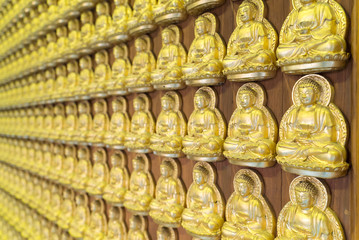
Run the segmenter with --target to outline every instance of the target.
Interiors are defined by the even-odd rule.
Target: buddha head
[[[87,204],[87,196],[84,194],[79,194],[81,195],[77,195],[75,201],[77,206],[86,206]]]
[[[252,194],[254,186],[254,182],[252,178],[245,174],[241,174],[243,175],[239,175],[235,180],[237,189],[236,189],[242,198],[246,198],[248,196]]]
[[[161,162],[160,168],[161,176],[167,178],[167,177],[171,177],[173,174],[174,168],[173,170],[173,165],[168,161],[162,161],[162,164]]]
[[[246,0],[240,6],[238,12],[238,16],[243,23],[245,23],[251,21],[255,19],[255,15],[258,10],[255,4]]]
[[[48,43],[53,42],[57,41],[56,40],[56,36],[55,32],[50,32],[46,34],[46,39]]]
[[[66,69],[65,65],[60,65],[56,67],[56,73],[57,77],[61,76],[65,76],[66,74]]]
[[[210,20],[202,16],[200,16],[200,17],[196,19],[195,24],[195,30],[198,35],[203,35],[208,33],[210,29],[211,25],[211,24]]]
[[[56,30],[56,34],[58,38],[65,37],[67,36],[67,27],[65,26],[60,26],[62,27],[58,27]]]
[[[123,160],[124,162],[123,155],[120,153],[116,153],[112,154],[112,155],[110,159],[110,162],[113,168],[114,167],[116,166],[117,167],[122,166]]]
[[[65,149],[65,156],[68,157],[72,157],[75,151],[74,146],[70,145],[68,146],[66,146]]]
[[[77,154],[78,159],[80,160],[84,160],[88,161],[89,160],[88,157],[89,156],[88,152],[89,152],[88,148],[84,147],[80,148],[79,147]]]
[[[113,112],[118,112],[122,110],[123,109],[123,105],[122,102],[117,99],[113,101],[112,104],[112,108]]]
[[[317,196],[318,192],[317,188],[309,181],[308,180],[305,180],[301,181],[296,185],[294,189],[295,191],[296,201],[300,208],[304,210],[313,207],[313,206],[316,201]]]
[[[93,17],[92,12],[88,11],[84,12],[81,15],[81,21],[82,25],[92,23],[92,19]]]
[[[316,103],[318,100],[320,95],[321,89],[320,85],[315,81],[308,79],[310,80],[304,81],[298,86],[299,96],[300,102],[305,106],[310,106],[316,104]]]
[[[142,38],[137,38],[135,41],[135,46],[136,52],[142,52],[146,50],[146,45],[147,45],[146,41]]]
[[[96,101],[94,105],[94,110],[95,114],[101,113],[105,113],[106,105],[105,107],[105,102],[103,101]]]
[[[145,160],[140,156],[136,156],[133,160],[133,167],[134,171],[142,171],[144,169],[145,165]]]
[[[54,154],[57,155],[62,154],[62,145],[60,145],[56,144],[54,147]]]
[[[124,49],[120,46],[115,46],[113,49],[114,58],[117,59],[125,58],[124,57],[125,53]]]
[[[141,228],[142,222],[140,216],[135,215],[133,216],[132,217],[129,222],[129,228],[132,230],[140,230]]]
[[[171,29],[169,28],[165,28],[162,32],[162,45],[165,46],[165,45],[173,43],[175,40],[176,33]]]
[[[81,102],[79,105],[79,114],[87,114],[89,111],[89,106],[87,102]]]
[[[256,100],[257,94],[254,90],[248,87],[246,87],[242,89],[241,90],[238,97],[239,98],[239,102],[241,107],[246,109],[251,107],[255,104]]]
[[[82,57],[80,60],[80,66],[81,70],[88,69],[90,69],[92,66],[91,62],[92,64],[91,57],[89,56],[84,56],[86,57]]]
[[[50,150],[50,144],[46,143],[44,144],[43,145],[43,151],[45,152],[49,152]]]
[[[107,50],[103,50],[98,52],[95,54],[95,60],[96,64],[100,65],[101,64],[107,64],[108,60],[108,53],[105,51]]]
[[[68,23],[68,29],[70,32],[73,31],[79,31],[80,27],[79,20],[77,19],[70,19]]]
[[[78,71],[78,65],[77,61],[73,60],[74,61],[69,61],[71,62],[67,63],[67,72],[70,73],[74,73],[72,72],[77,73]]]
[[[66,105],[66,114],[69,115],[73,115],[75,112],[74,105],[73,104],[70,104]]]
[[[50,80],[48,79],[54,79],[55,77],[55,73],[54,69],[50,68],[52,69],[48,69],[45,71],[45,75],[46,79]]]
[[[98,149],[94,152],[93,157],[94,164],[95,163],[105,163],[106,161],[105,157],[106,159],[105,150],[103,149]]]
[[[171,96],[167,94],[165,95],[161,98],[161,106],[163,111],[166,111],[173,110],[175,105],[175,99]]]
[[[194,98],[195,106],[200,110],[205,109],[209,106],[211,97],[206,91],[197,91]]]
[[[59,104],[55,106],[55,111],[54,109],[55,115],[64,115],[64,109],[62,104]]]
[[[133,106],[135,111],[137,112],[138,111],[142,111],[146,108],[145,107],[146,104],[144,99],[139,97],[136,97],[133,102]]]
[[[96,6],[96,12],[97,16],[105,15],[109,15],[109,10],[108,12],[109,7],[107,2],[100,2],[102,3],[98,3]]]
[[[207,169],[204,167],[200,165],[198,165],[193,171],[193,176],[194,182],[198,185],[202,185],[206,183],[207,182],[209,173]]]
[[[170,240],[171,238],[171,234],[170,230],[166,227],[159,227],[157,231],[157,239],[160,240]]]
[[[109,213],[109,219],[112,220],[119,220],[120,215],[120,211],[118,207],[114,206],[110,208]]]
[[[103,208],[103,202],[100,200],[94,200],[91,204],[91,211],[92,213],[97,212],[102,212]]]

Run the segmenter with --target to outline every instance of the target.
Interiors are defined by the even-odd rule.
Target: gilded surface
[[[127,235],[128,238],[126,239],[131,240],[148,240],[150,239],[148,235],[147,228],[147,222],[144,216],[134,215],[130,218],[129,225],[129,231]]]
[[[129,34],[133,36],[137,36],[148,33],[154,31],[157,27],[155,24],[154,20],[154,16],[153,9],[155,6],[157,1],[155,0],[135,0],[133,4],[133,15],[129,18],[128,22],[128,26]]]
[[[108,2],[106,1],[102,1],[104,2],[99,2],[96,6],[96,15],[95,28],[95,32],[90,42],[92,48],[97,49],[105,48],[110,46],[109,42],[107,41],[108,33],[111,28],[113,23],[112,20],[110,13],[110,7]]]
[[[340,110],[336,107],[332,101],[333,95],[333,89],[328,80],[321,76],[312,74],[305,76],[298,80],[293,88],[292,95],[293,104],[284,115],[281,121],[280,128],[280,140],[277,145],[277,161],[281,164],[283,169],[293,173],[325,178],[333,178],[345,175],[349,166],[346,162],[346,151],[345,146],[347,139],[347,126],[344,118]]]
[[[182,214],[182,227],[192,236],[199,239],[218,239],[221,234],[221,229],[223,222],[225,204],[223,198],[216,185],[216,174],[213,168],[209,163],[203,162],[199,162],[194,166],[193,175],[193,181],[188,190],[186,198],[186,207]]]
[[[88,196],[85,194],[81,194],[76,196],[76,208],[72,218],[71,217],[69,232],[72,237],[77,238],[83,238],[85,232],[86,226],[88,226],[90,222],[90,211],[88,205]]]
[[[274,214],[270,206],[263,196],[263,183],[258,175],[254,171],[247,169],[241,169],[236,174],[233,181],[234,191],[228,200],[226,207],[226,221],[222,228],[222,239],[224,240],[237,239],[250,240],[254,239],[269,240],[274,240],[274,235],[276,223]]]
[[[332,240],[346,239],[340,222],[334,211],[329,207],[330,201],[330,196],[328,191],[321,181],[313,177],[303,176],[299,176],[292,181],[289,189],[290,201],[284,206],[279,215],[277,225],[278,231],[276,239],[280,240],[299,239],[334,239]]]
[[[347,19],[346,14],[341,5],[334,0],[327,0],[323,1],[315,0],[292,0],[293,9],[288,16],[283,24],[280,35],[280,42],[277,51],[278,65],[282,67],[282,71],[291,74],[301,74],[321,72],[337,70],[344,67],[349,55],[346,51],[346,43],[345,39],[347,28]]]
[[[106,96],[106,83],[110,81],[112,72],[111,73],[111,68],[109,64],[109,59],[107,50],[103,50],[95,53],[95,62],[96,66],[94,70],[94,76],[93,80],[89,86],[89,92],[91,96],[96,97],[102,97]]]
[[[113,23],[111,28],[108,33],[110,41],[115,43],[129,40],[128,27],[128,22],[129,20],[132,16],[132,9],[128,2],[128,0],[114,0],[115,7],[112,16]]]
[[[223,61],[224,70],[223,71],[229,80],[234,81],[252,81],[261,80],[274,77],[276,73],[276,68],[275,63],[276,59],[275,55],[275,51],[278,39],[277,34],[274,29],[264,16],[264,5],[262,0],[247,0],[242,2],[238,10],[236,18],[237,26],[230,37],[227,49],[227,54]]]
[[[86,183],[86,192],[87,192],[92,195],[99,196],[100,194],[100,196],[104,193],[104,189],[107,185],[109,181],[109,169],[107,163],[107,155],[105,149],[101,148],[97,148],[99,149],[94,150],[92,157],[93,160],[92,173],[87,182]]]
[[[232,164],[256,167],[267,167],[275,164],[275,144],[277,136],[277,125],[275,120],[268,108],[264,105],[266,101],[266,96],[263,88],[259,85],[255,83],[248,83],[243,85],[238,89],[236,98],[237,108],[232,115],[228,125],[228,136],[224,143],[224,154]]]
[[[79,147],[77,153],[77,157],[78,161],[74,172],[71,176],[71,186],[76,190],[80,191],[84,191],[88,180],[92,174],[92,165],[90,161],[90,152],[88,148],[86,147]]]
[[[162,110],[159,115],[157,119],[156,126],[156,133],[151,135],[150,141],[151,145],[150,147],[156,155],[172,157],[178,157],[182,156],[182,139],[185,135],[187,130],[186,121],[185,117],[181,110],[182,106],[182,100],[179,94],[171,91],[166,93],[161,99],[161,104]]]
[[[124,212],[122,208],[116,207],[114,206],[110,208],[109,212],[108,229],[106,237],[104,239],[108,240],[127,239],[127,231],[126,226],[124,220]]]
[[[157,233],[157,239],[160,240],[178,240],[176,230],[172,228],[170,228],[163,226],[160,225],[157,230],[156,235]]]
[[[220,111],[216,108],[217,96],[213,89],[206,87],[202,87],[195,93],[194,100],[194,111],[192,112],[188,121],[188,133],[183,139],[183,152],[190,159],[202,161],[219,161],[224,159],[222,152],[222,147],[226,133],[226,124]]]
[[[105,211],[105,205],[102,199],[96,199],[91,202],[91,213],[89,223],[85,228],[83,240],[90,240],[94,239],[99,240],[105,239],[105,237],[107,234],[108,225],[106,224],[108,223],[106,218]]]
[[[159,0],[156,5],[155,5],[153,10],[154,14],[155,22],[160,25],[167,25],[185,20],[187,17],[187,13],[185,7],[185,0]]]
[[[150,206],[150,210],[149,214],[156,223],[168,227],[179,227],[181,220],[181,215],[184,208],[185,202],[185,189],[183,184],[179,176],[180,172],[179,163],[174,159],[167,158],[162,161],[160,168],[161,175],[156,184],[155,197],[151,202]],[[171,238],[164,237],[164,239],[169,239]]]
[[[92,123],[92,128],[87,132],[86,137],[86,141],[94,145],[102,146],[104,141],[105,136],[108,130],[109,124],[109,118],[107,112],[107,102],[103,99],[97,99],[93,105],[94,113],[94,115]]]

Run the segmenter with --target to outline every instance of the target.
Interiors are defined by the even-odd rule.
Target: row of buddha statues
[[[187,54],[182,42],[180,28],[173,24],[162,29],[162,48],[158,56],[157,63],[152,50],[152,43],[149,35],[136,35],[135,45],[136,53],[131,67],[125,43],[121,43],[115,57],[118,62],[112,66],[116,82],[120,82],[119,86],[110,85],[108,90],[119,89],[121,94],[132,92],[146,92],[155,89],[179,89],[187,85],[197,86],[222,84],[226,78],[232,81],[256,81],[275,77],[278,66],[287,74],[298,74],[317,73],[342,69],[349,57],[346,47],[345,35],[347,27],[346,15],[342,7],[335,1],[301,0],[293,1],[293,9],[285,21],[280,32],[279,45],[276,31],[264,17],[265,8],[262,0],[243,0],[236,15],[237,26],[228,41],[227,47],[218,32],[218,21],[214,14],[207,12],[197,17],[194,24],[194,37]],[[3,59],[0,64],[0,82],[18,81],[45,69],[85,57],[95,52],[101,52],[95,56],[101,66],[94,78],[95,91],[107,92],[105,81],[111,77],[106,48],[110,48],[114,44],[109,39],[110,35],[117,31],[115,45],[119,43],[118,29],[128,29],[115,25],[127,22],[144,34],[149,29],[154,29],[152,10],[175,16],[179,7],[185,8],[180,0],[159,1],[160,7],[151,8],[152,1],[135,0],[133,15],[127,12],[130,8],[124,0],[115,1],[120,15],[125,20],[117,18],[111,19],[108,2],[102,1],[96,5],[96,20],[94,24],[91,10],[81,14],[81,25],[79,19],[71,19],[67,26],[61,25],[25,46],[17,43],[10,37],[9,42],[22,48]],[[187,4],[195,6],[213,6],[207,2],[223,2],[223,0],[208,0],[204,1],[187,1]],[[22,32],[27,31],[21,28],[19,36],[26,36]],[[3,43],[3,49],[10,49],[7,44]],[[87,68],[90,63],[84,63]]]
[[[148,159],[145,154],[139,154],[132,160],[133,170],[127,182],[129,187],[125,193],[120,191],[115,193],[123,196],[123,206],[134,215],[130,221],[130,230],[127,234],[128,239],[148,239],[145,228],[144,217],[148,215],[161,227],[162,235],[156,239],[176,239],[175,228],[182,226],[188,234],[197,239],[259,239],[267,240],[274,239],[280,240],[299,239],[345,239],[341,224],[333,210],[329,206],[330,195],[325,185],[317,178],[306,176],[299,176],[292,181],[289,188],[290,201],[280,211],[277,222],[270,205],[263,194],[263,183],[258,173],[249,169],[241,169],[235,174],[233,182],[234,191],[229,198],[226,205],[222,194],[216,183],[216,173],[214,168],[210,163],[198,162],[193,167],[193,182],[189,187],[187,193],[179,175],[180,171],[178,161],[168,158],[163,159],[160,165],[161,175],[155,187]],[[31,221],[39,216],[34,211],[45,217],[45,222],[51,221],[67,231],[73,238],[94,239],[124,239],[126,234],[121,204],[112,202],[103,195],[105,201],[97,196],[89,203],[88,195],[81,191],[75,191],[68,186],[62,186],[23,169],[17,167],[1,159],[0,170],[1,182],[0,203],[5,202],[6,206],[14,206],[7,210],[0,211],[0,215],[9,217],[11,209],[16,217],[13,221]],[[144,236],[131,237],[131,231],[137,231]],[[123,164],[115,174],[120,175],[120,170],[127,171]],[[107,221],[105,203],[110,205]],[[37,229],[36,221],[28,225]],[[116,236],[108,237],[109,231]],[[19,225],[20,230],[25,225]],[[16,199],[11,200],[8,195]],[[16,204],[20,202],[27,205]]]
[[[282,117],[278,131],[277,123],[266,103],[265,89],[256,83],[246,83],[238,89],[236,97],[237,107],[232,114],[227,127],[226,121],[217,105],[218,100],[214,88],[202,87],[196,91],[194,98],[194,109],[187,121],[182,111],[182,103],[180,94],[173,91],[166,92],[161,98],[161,110],[156,122],[151,110],[151,102],[146,94],[138,94],[133,101],[134,112],[130,120],[127,110],[127,100],[123,97],[117,97],[112,102],[112,114],[110,118],[107,109],[107,102],[103,99],[98,99],[93,102],[93,116],[88,101],[72,102],[65,104],[47,105],[39,107],[4,111],[0,112],[0,132],[5,136],[15,138],[8,143],[14,146],[25,148],[29,147],[26,139],[33,139],[48,142],[38,143],[38,148],[43,149],[42,143],[48,151],[49,142],[65,143],[122,149],[139,153],[151,153],[166,157],[184,157],[198,161],[220,161],[227,158],[232,164],[255,167],[271,167],[277,162],[281,164],[283,169],[293,173],[325,178],[334,178],[346,175],[349,165],[346,161],[346,144],[348,132],[344,116],[332,101],[333,89],[328,80],[319,75],[311,74],[303,77],[297,81],[293,88],[292,97],[293,104]]]

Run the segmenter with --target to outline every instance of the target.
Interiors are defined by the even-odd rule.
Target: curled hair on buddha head
[[[249,176],[246,174],[242,174],[240,175],[234,180],[238,183],[244,183],[249,184],[253,189],[255,185],[255,184],[254,180]]]
[[[240,90],[240,94],[247,93],[251,95],[252,97],[256,98],[257,96],[257,92],[251,88],[247,86],[246,86]]]
[[[309,181],[307,180],[302,180],[304,181],[300,181],[295,187],[295,190],[299,192],[308,192],[315,200],[318,194],[318,191],[315,185]]]
[[[320,84],[317,84],[319,83],[311,79],[308,79],[304,81],[299,84],[299,88],[309,87],[313,88],[313,90],[317,93],[321,92],[321,88]]]
[[[253,3],[247,0],[244,0],[242,4],[241,4],[239,8],[246,6],[249,6],[251,11],[258,11],[258,10],[257,6]]]
[[[164,166],[172,170],[173,171],[174,171],[174,167],[171,163],[170,161],[162,161],[161,164],[161,166]]]
[[[169,100],[174,103],[176,102],[175,98],[168,94],[166,94],[162,96],[161,99],[162,100]]]
[[[195,167],[194,172],[197,171],[205,175],[206,176],[210,175],[209,174],[209,171],[203,166],[201,165],[199,165]]]

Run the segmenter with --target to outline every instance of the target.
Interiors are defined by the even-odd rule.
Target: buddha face
[[[253,9],[249,4],[245,4],[239,8],[239,16],[241,21],[245,23],[246,22],[250,21],[254,19],[254,13]]]
[[[202,185],[207,182],[207,176],[201,171],[197,169],[195,169],[193,173],[194,182],[198,185]]]
[[[124,51],[120,46],[119,48],[118,46],[113,49],[114,56],[116,59],[123,58],[124,56]]]
[[[138,217],[133,217],[130,219],[130,223],[129,225],[131,226],[129,226],[131,230],[136,230],[140,229],[140,225],[141,225],[140,221]]]
[[[109,213],[109,219],[113,219],[116,220],[117,219],[119,214],[118,215],[118,210],[114,208],[110,210]]]
[[[144,107],[144,102],[141,100],[137,98],[136,98],[133,103],[133,106],[135,111],[139,111],[143,110],[145,106]]]
[[[165,111],[172,110],[174,107],[174,103],[171,99],[167,98],[162,98],[161,101],[161,105],[163,110]]]
[[[96,11],[97,15],[105,15],[107,11],[106,12],[106,8],[105,4],[101,3],[99,4],[97,4],[96,7]]]
[[[161,228],[161,229],[157,231],[157,239],[160,240],[169,240],[171,238],[171,234],[169,233],[168,229]]]
[[[238,189],[237,189],[241,197],[245,198],[246,197],[250,195],[251,195],[252,191],[252,187],[249,183],[242,181],[238,183]]]
[[[203,35],[207,33],[208,31],[207,25],[210,23],[204,19],[199,19],[201,20],[196,21],[195,26],[196,31],[198,35]]]
[[[74,72],[76,72],[76,64],[74,62],[70,62],[69,64],[68,62],[67,69],[69,73]]]
[[[100,52],[99,54],[98,52],[95,56],[95,60],[97,64],[102,64],[106,62],[105,52],[104,54],[104,52]]]
[[[71,147],[66,147],[65,150],[65,155],[67,156],[71,156],[73,152]]]
[[[306,86],[304,87],[300,87],[299,90],[299,94],[300,102],[305,106],[313,105],[316,102],[317,98],[317,94],[313,87]]]
[[[72,20],[70,20],[68,24],[68,27],[69,31],[74,31],[78,30],[78,26],[79,26],[76,20],[74,19]]]
[[[239,97],[240,106],[243,108],[249,108],[253,106],[255,102],[255,99],[253,95],[247,92],[244,92],[240,94]]]
[[[90,59],[86,57],[85,58],[81,58],[80,61],[80,65],[81,69],[89,69],[90,67]]]
[[[98,102],[96,102],[94,106],[94,109],[95,113],[100,113],[104,112],[104,108],[103,104],[102,104]]]
[[[90,23],[91,15],[90,17],[90,12],[86,12],[82,14],[81,15],[81,21],[83,24]]]
[[[117,166],[121,166],[122,164],[122,158],[118,155],[115,154],[111,156],[110,160],[112,167]]]
[[[133,162],[133,167],[135,171],[138,171],[143,170],[144,167],[142,161],[136,158],[135,158]]]
[[[311,195],[309,191],[301,191],[295,190],[295,192],[297,203],[301,209],[307,209],[312,207],[314,203],[314,199],[312,195]]]
[[[95,152],[94,157],[94,162],[102,162],[103,156],[102,152]]]
[[[203,95],[199,93],[198,92],[195,96],[194,100],[195,102],[196,107],[201,110],[202,109],[204,109],[208,107],[209,106],[209,102],[207,98]]]
[[[161,164],[160,168],[161,176],[166,177],[172,176],[173,172],[173,170],[168,166],[164,164]]]
[[[66,28],[64,27],[59,27],[61,28],[57,28],[56,31],[56,35],[59,37],[65,37],[66,35]]]
[[[164,31],[162,34],[162,41],[163,45],[167,45],[168,44],[173,43],[174,39],[174,38],[170,31]]]
[[[135,44],[136,53],[137,52],[141,52],[145,50],[146,44],[144,40],[142,39],[136,39]]]
[[[48,42],[54,42],[55,40],[55,35],[52,33],[48,33],[46,36],[47,43]]]

